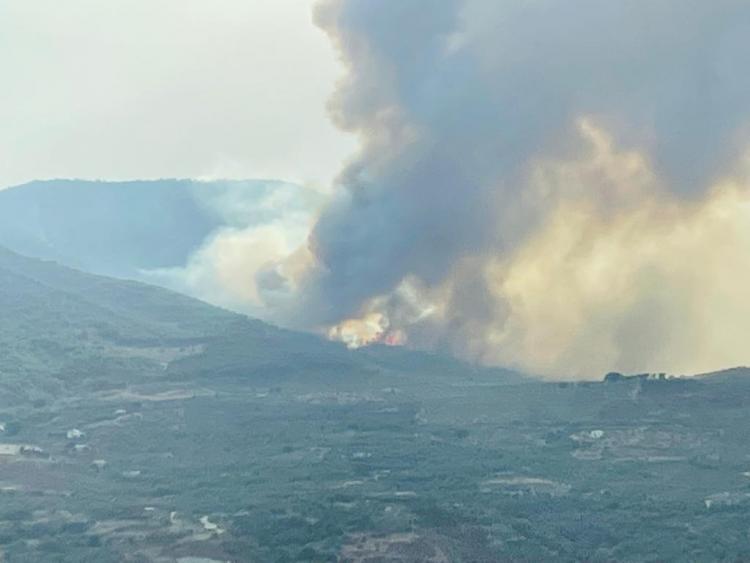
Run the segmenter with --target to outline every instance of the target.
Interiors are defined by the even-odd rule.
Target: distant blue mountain
[[[139,277],[139,271],[183,266],[191,254],[217,229],[228,226],[243,227],[271,220],[278,209],[267,203],[271,196],[285,195],[285,205],[298,206],[313,205],[318,195],[310,190],[278,181],[262,180],[205,182],[171,179],[154,181],[109,182],[70,180],[37,181],[0,191],[0,244],[21,254],[52,260],[90,272],[121,277]]]

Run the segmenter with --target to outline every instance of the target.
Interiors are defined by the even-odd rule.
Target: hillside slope
[[[14,392],[1,396],[7,400],[17,400],[20,396],[33,397],[62,391],[62,380],[76,381],[75,374],[81,374],[80,381],[98,374],[104,379],[113,372],[143,374],[157,370],[165,358],[183,353],[222,332],[240,317],[169,291],[134,282],[115,280],[82,273],[53,263],[23,257],[0,247],[0,351],[0,386]]]
[[[177,379],[231,378],[274,381],[294,376],[328,382],[378,371],[425,373],[469,373],[473,369],[456,361],[418,353],[404,352],[410,361],[393,362],[388,350],[352,351],[313,335],[290,332],[207,304],[171,291],[141,283],[88,274],[48,261],[24,257],[0,247],[0,376],[1,400],[35,399],[68,391],[76,393],[92,387],[120,386],[155,377]],[[500,370],[482,370],[487,373],[513,377]]]

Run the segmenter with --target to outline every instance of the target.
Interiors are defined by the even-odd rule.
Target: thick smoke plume
[[[375,339],[449,351],[476,361],[513,365],[551,376],[593,377],[608,369],[694,371],[750,362],[746,339],[750,332],[750,189],[747,163],[750,117],[750,7],[746,0],[637,0],[626,2],[536,0],[527,2],[499,0],[330,0],[317,7],[316,20],[336,45],[348,70],[330,106],[336,124],[360,136],[361,150],[340,175],[338,188],[313,228],[306,246],[294,253],[294,276],[284,275],[285,261],[265,266],[263,277],[291,289],[283,304],[277,297],[272,317],[286,324],[321,330],[355,345]]]

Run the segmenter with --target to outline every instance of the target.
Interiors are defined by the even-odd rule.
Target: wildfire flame
[[[352,349],[379,343],[389,346],[402,346],[406,344],[407,338],[405,332],[400,329],[390,329],[390,322],[384,314],[377,312],[365,314],[362,318],[348,319],[328,329],[328,339],[342,342]]]

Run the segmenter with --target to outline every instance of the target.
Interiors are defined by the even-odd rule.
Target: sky
[[[0,3],[0,188],[45,178],[123,179],[173,177],[208,178],[275,178],[302,183],[325,190],[355,146],[353,138],[334,126],[325,106],[343,69],[328,38],[312,22],[312,0],[65,0],[9,0]]]

